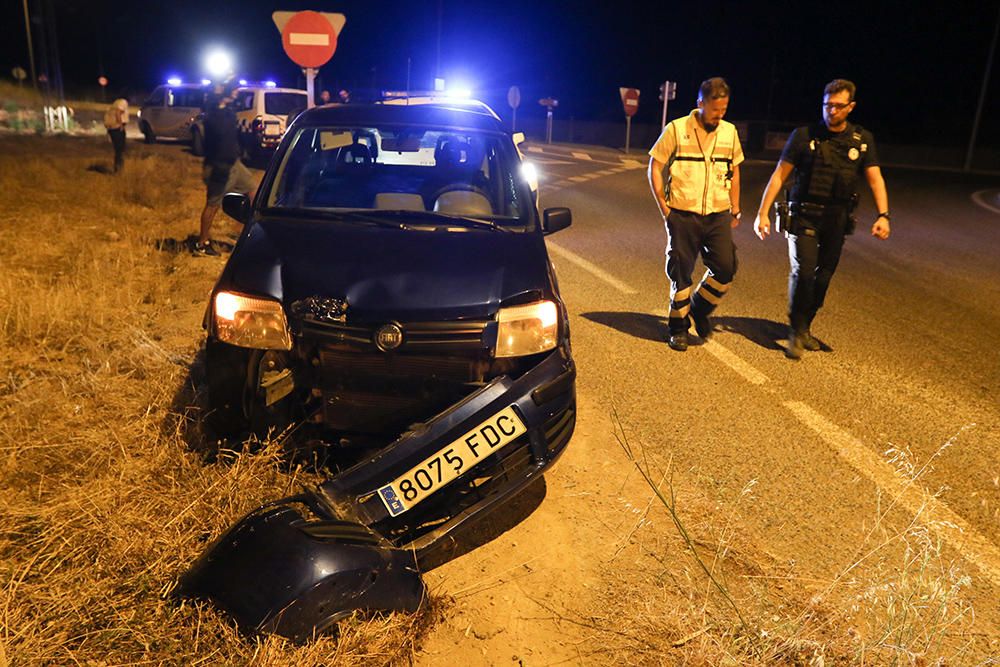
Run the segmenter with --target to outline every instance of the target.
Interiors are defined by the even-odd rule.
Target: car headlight
[[[291,349],[291,339],[284,311],[280,303],[272,300],[259,298],[223,291],[215,295],[213,312],[216,335],[220,341],[243,347],[261,349]]]
[[[498,313],[498,333],[496,351],[496,357],[511,357],[528,355],[546,351],[556,347],[558,340],[558,310],[556,304],[551,301],[542,301],[531,304],[501,308]]]

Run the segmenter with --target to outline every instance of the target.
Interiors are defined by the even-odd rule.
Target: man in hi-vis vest
[[[668,237],[666,271],[670,283],[669,346],[676,351],[685,351],[688,346],[689,315],[699,336],[706,341],[711,334],[712,326],[709,316],[731,285],[738,265],[731,231],[740,221],[740,185],[739,166],[744,157],[735,126],[723,120],[728,107],[730,90],[724,78],[714,77],[701,83],[696,107],[688,116],[668,123],[649,153],[648,179],[655,200],[664,219]],[[698,287],[692,292],[692,273],[700,250],[707,269]],[[665,184],[663,174],[665,166],[669,171]]]

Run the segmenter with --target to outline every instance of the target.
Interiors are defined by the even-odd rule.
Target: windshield
[[[302,93],[278,92],[266,92],[264,96],[265,104],[265,113],[276,115],[285,115],[297,109],[304,109],[307,105],[307,95]]]
[[[534,227],[533,204],[530,189],[520,173],[520,163],[510,140],[501,134],[432,128],[383,126],[379,127],[304,127],[285,139],[289,145],[278,167],[265,200],[267,208],[329,214],[338,211],[394,211],[395,218],[409,218],[419,224],[440,225],[448,229],[473,229],[501,227],[521,232]],[[496,225],[453,225],[457,219],[492,222]]]

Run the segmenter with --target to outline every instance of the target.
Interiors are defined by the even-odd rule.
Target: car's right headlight
[[[558,340],[558,308],[554,302],[545,300],[529,304],[502,308],[498,312],[498,331],[496,351],[496,357],[509,357],[529,355],[550,350],[556,347]]]
[[[213,313],[216,335],[219,340],[236,346],[259,349],[278,349],[289,350],[292,346],[291,339],[284,310],[279,302],[225,291],[220,291],[214,296]]]

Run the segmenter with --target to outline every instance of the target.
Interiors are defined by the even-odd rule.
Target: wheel
[[[191,148],[192,154],[196,156],[204,156],[204,139],[200,130],[196,127],[192,128]]]
[[[243,408],[244,399],[250,379],[250,350],[236,347],[210,340],[206,343],[206,372],[208,384],[208,409],[207,420],[212,429],[221,437],[234,436],[246,431],[250,425]]]
[[[268,436],[282,432],[292,421],[292,405],[294,398],[289,396],[279,400],[270,406],[266,405],[264,394],[259,387],[266,370],[282,370],[287,368],[288,358],[281,352],[242,348],[210,340],[206,344],[206,372],[208,384],[208,424],[217,436],[228,438],[251,433],[262,441]]]
[[[145,143],[152,144],[156,142],[156,136],[151,127],[145,121],[140,125],[140,129],[144,136]]]

